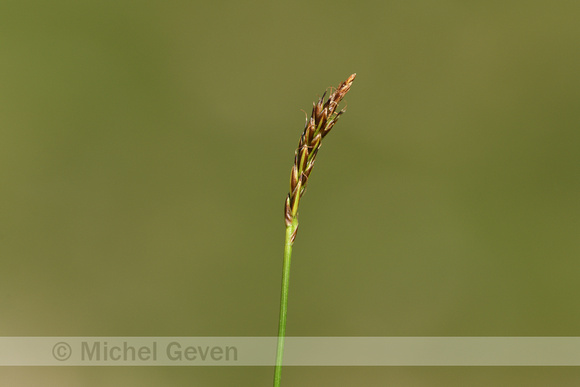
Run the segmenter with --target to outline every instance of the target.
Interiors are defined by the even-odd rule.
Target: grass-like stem
[[[279,323],[278,336],[274,384],[275,387],[280,387],[282,365],[284,346],[287,314],[288,296],[291,259],[293,242],[292,241],[292,236],[298,224],[297,219],[286,227],[286,232],[284,252],[283,267],[282,283],[280,303],[280,308]]]

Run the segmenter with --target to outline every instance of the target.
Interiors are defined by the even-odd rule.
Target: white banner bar
[[[285,343],[284,366],[580,366],[580,337],[287,337]],[[0,337],[0,366],[274,366],[277,337]]]

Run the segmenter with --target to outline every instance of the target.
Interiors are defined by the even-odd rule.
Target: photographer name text
[[[159,343],[155,341],[141,345],[132,345],[125,341],[121,343],[111,343],[107,341],[82,341],[80,345],[79,353],[81,361],[92,362],[155,362],[161,360],[165,360],[179,362],[227,362],[229,363],[238,361],[238,349],[234,346],[218,346],[196,345],[186,344],[175,341],[167,343]]]

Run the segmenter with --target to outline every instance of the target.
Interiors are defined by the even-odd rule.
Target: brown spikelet
[[[336,111],[341,101],[350,89],[355,78],[356,74],[352,74],[347,80],[343,82],[331,93],[326,101],[324,101],[326,91],[317,103],[313,103],[313,107],[311,115],[306,124],[295,153],[295,157],[294,164],[291,171],[290,190],[285,203],[285,223],[288,228],[297,217],[299,201],[305,190],[309,176],[312,170],[318,150],[320,149],[322,140],[330,131],[345,110]],[[292,242],[296,235],[296,229],[292,237]]]

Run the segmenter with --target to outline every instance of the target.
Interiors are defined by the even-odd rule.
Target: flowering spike
[[[297,216],[299,201],[304,192],[318,152],[321,146],[321,141],[330,131],[340,116],[344,113],[344,109],[337,111],[338,106],[350,88],[355,78],[356,74],[352,74],[348,79],[340,84],[335,90],[331,92],[327,100],[325,102],[326,91],[313,106],[311,115],[306,124],[304,131],[301,136],[298,147],[295,153],[294,164],[291,172],[290,187],[290,191],[285,203],[285,223],[288,228],[291,225],[296,224],[297,229]],[[296,235],[295,229],[292,236],[292,243]]]

